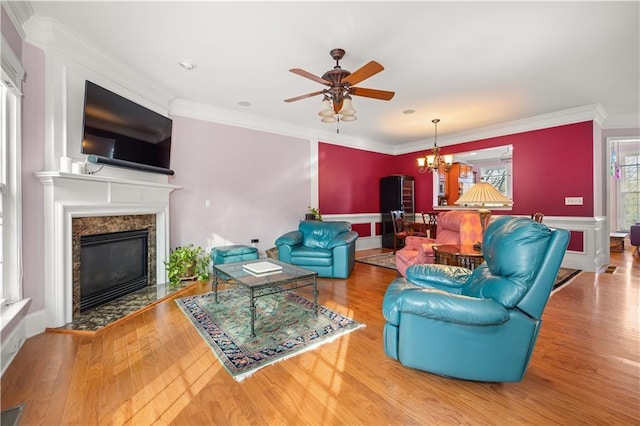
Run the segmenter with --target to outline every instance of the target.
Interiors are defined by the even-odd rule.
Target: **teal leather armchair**
[[[526,372],[541,325],[541,317],[547,302],[569,241],[569,231],[560,229],[551,229],[528,218],[503,216],[494,220],[485,231],[482,249],[485,262],[472,272],[466,268],[429,264],[412,265],[408,268],[406,278],[397,278],[388,287],[383,300],[384,330],[384,347],[386,354],[406,366],[445,376],[477,381],[504,382],[520,381]]]
[[[288,232],[277,239],[274,244],[278,247],[278,257],[280,261],[315,271],[321,277],[347,278],[352,271],[355,261],[355,247],[358,236],[357,232],[351,230],[351,223],[342,221],[301,221],[297,230]]]

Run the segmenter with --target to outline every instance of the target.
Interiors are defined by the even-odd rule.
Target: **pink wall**
[[[34,173],[44,171],[45,133],[45,59],[43,51],[25,42],[22,52],[22,63],[28,75],[23,85],[22,167],[23,258],[25,267],[23,273],[23,295],[32,299],[29,312],[34,312],[44,309],[44,245],[43,241],[44,231],[44,188],[40,181],[35,177]],[[41,261],[32,261],[37,258]]]
[[[303,218],[310,200],[309,140],[182,117],[174,115],[171,167],[176,173],[169,182],[183,187],[171,193],[171,247],[192,243],[203,248],[231,244],[251,244],[251,239],[260,239],[258,247],[262,252],[274,246],[275,239],[286,232],[296,228],[299,220]],[[205,206],[208,199],[210,206]]]
[[[379,179],[393,173],[393,156],[389,155],[324,143],[318,143],[319,207],[323,214],[351,214],[379,212]]]
[[[22,57],[22,41],[19,35],[9,17],[6,13],[4,9],[0,7],[1,12],[0,15],[0,26],[2,34],[15,54],[20,60]]]

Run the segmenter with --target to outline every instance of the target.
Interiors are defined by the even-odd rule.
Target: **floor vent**
[[[604,273],[611,274],[615,273],[617,269],[617,267],[615,266],[608,266],[604,272]]]
[[[0,413],[0,424],[3,426],[18,426],[25,404],[21,404],[19,405],[5,410]]]

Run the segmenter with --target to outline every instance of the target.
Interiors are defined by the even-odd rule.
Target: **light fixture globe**
[[[322,102],[322,108],[318,115],[325,117],[334,116],[335,114],[330,101],[326,96]]]
[[[354,115],[345,115],[347,116],[342,116],[340,120],[346,122],[350,122],[358,120],[356,119],[358,118]]]
[[[326,123],[333,123],[337,121],[337,119],[333,115],[331,116],[326,116],[321,119],[321,122]]]
[[[356,110],[353,108],[352,101],[351,97],[348,95],[346,95],[343,101],[342,109],[338,112],[343,116],[353,116],[356,114]],[[342,120],[345,121],[349,121],[347,120]]]

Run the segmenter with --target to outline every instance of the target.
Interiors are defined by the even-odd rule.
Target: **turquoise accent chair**
[[[317,272],[320,277],[347,278],[352,271],[355,261],[355,247],[358,236],[357,232],[351,230],[351,223],[342,221],[301,221],[297,230],[288,232],[277,239],[274,244],[278,247],[278,256],[281,261]]]
[[[569,241],[569,231],[560,229],[551,229],[528,218],[500,216],[490,224],[484,235],[482,250],[485,262],[472,271],[465,268],[430,264],[413,265],[408,268],[406,278],[397,278],[388,287],[383,300],[384,330],[384,347],[386,354],[406,366],[450,377],[486,382],[516,382],[522,379],[528,366],[541,325],[541,317],[547,302]]]

